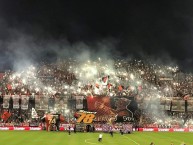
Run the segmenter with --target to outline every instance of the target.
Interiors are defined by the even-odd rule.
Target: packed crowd
[[[135,60],[133,61],[127,61],[119,60],[112,62],[104,61],[103,63],[101,60],[94,62],[89,61],[83,64],[75,61],[64,61],[53,64],[44,64],[37,67],[31,66],[20,71],[14,72],[10,71],[6,72],[1,82],[1,94],[13,94],[17,93],[22,94],[29,94],[46,93],[52,95],[59,92],[66,94],[81,94],[88,95],[93,94],[101,95],[108,94],[112,96],[125,95],[129,96],[138,91],[144,90],[140,95],[148,96],[155,92],[155,90],[165,96],[173,96],[182,95],[185,93],[192,93],[191,87],[193,79],[192,75],[188,74],[184,74],[179,71],[177,67],[171,67],[153,64]]]
[[[32,65],[27,68],[21,68],[17,71],[6,71],[0,83],[0,95],[27,95],[32,96],[42,94],[49,97],[57,97],[57,94],[70,97],[74,95],[93,96],[98,96],[102,95],[114,97],[121,96],[134,96],[134,97],[138,103],[139,109],[141,110],[140,114],[141,116],[139,121],[140,125],[157,123],[158,124],[165,124],[166,120],[160,119],[164,116],[171,118],[172,117],[178,119],[185,118],[180,116],[187,116],[187,114],[179,115],[179,113],[173,114],[164,111],[172,111],[170,106],[172,98],[177,97],[182,103],[185,99],[189,101],[189,108],[193,103],[192,98],[193,91],[192,87],[193,83],[193,74],[182,73],[177,66],[170,66],[155,64],[150,61],[132,60],[103,60],[99,59],[95,61],[80,62],[76,60],[65,60],[50,64],[41,64],[36,67]],[[21,117],[24,121],[29,120],[29,109],[27,113],[13,112],[13,118],[17,118]],[[160,112],[160,109],[163,110],[162,113],[156,116],[157,112]],[[177,112],[183,112],[183,104],[181,110],[177,110]],[[193,117],[190,112],[189,120]],[[150,114],[150,110],[155,110]],[[173,101],[173,109],[175,105]],[[193,111],[190,108],[189,112]]]

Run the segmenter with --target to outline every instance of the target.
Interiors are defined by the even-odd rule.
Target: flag
[[[28,109],[29,97],[25,95],[22,95],[21,100],[21,109],[26,110]]]
[[[9,105],[10,103],[9,104],[10,99],[10,95],[5,95],[3,98],[3,108],[7,108],[7,109],[11,106]]]
[[[19,107],[19,95],[14,95],[12,96],[13,102],[13,109],[18,109]]]
[[[5,122],[8,120],[11,115],[12,114],[7,111],[4,111],[4,112],[1,117]]]
[[[76,96],[76,109],[83,109],[83,96]]]
[[[32,108],[31,117],[34,118],[38,118],[37,112],[36,112],[35,108]]]

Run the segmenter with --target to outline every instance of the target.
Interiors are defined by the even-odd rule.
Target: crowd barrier
[[[30,131],[35,130],[33,131],[38,131],[42,130],[42,127],[0,127],[0,130],[23,130]]]
[[[193,132],[193,129],[191,128],[138,128],[138,131],[141,132]],[[31,131],[41,131],[42,129],[42,127],[0,127],[0,130],[16,130]],[[60,131],[63,131],[68,130],[66,128],[62,127],[60,127]],[[96,128],[96,131],[102,131],[102,128]],[[73,128],[70,129],[73,130]],[[135,131],[134,129],[133,131]]]
[[[193,129],[191,128],[138,128],[138,131],[145,132],[193,132]]]

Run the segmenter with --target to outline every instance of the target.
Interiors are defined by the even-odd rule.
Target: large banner
[[[55,98],[56,97],[53,96],[49,97],[48,102],[48,104],[49,110],[54,110],[55,104]]]
[[[83,109],[83,96],[76,96],[76,109]]]
[[[55,98],[55,108],[57,108],[57,110],[63,110],[67,108],[67,98],[61,97],[57,97],[59,98]]]
[[[60,114],[46,114],[45,119],[44,117],[46,124],[46,130],[49,131],[54,129],[52,128],[54,124],[55,127],[56,125],[56,130],[60,130],[59,124],[61,123],[59,122],[64,122],[65,120],[65,118]]]
[[[40,96],[39,95],[35,95],[35,109],[40,109]]]
[[[121,97],[119,96],[111,98],[109,97],[105,97],[99,96],[101,97],[87,97],[87,101],[88,111],[98,112],[96,114],[95,120],[98,121],[106,121],[111,124],[113,122],[111,121],[122,122],[130,122],[134,121],[134,114],[137,109],[138,109],[138,105],[136,101],[132,98],[128,99],[130,97]]]
[[[97,112],[97,115],[115,115],[115,113],[113,109],[111,108],[110,103],[110,98],[108,97],[94,97],[90,96],[92,97],[87,97],[87,102],[88,110],[90,111]]]
[[[47,110],[48,108],[48,97],[41,95],[36,95],[35,98],[35,109],[40,110]]]
[[[25,95],[22,95],[21,98],[21,109],[26,110],[28,109],[29,97]]]
[[[48,97],[46,96],[41,95],[40,98],[40,108],[38,109],[43,110],[47,110],[48,108]]]
[[[166,99],[165,110],[170,110],[172,106],[172,101],[167,99]]]
[[[10,95],[5,95],[3,98],[3,108],[7,108],[8,110],[9,106]]]
[[[110,122],[108,121],[112,118],[115,118],[116,114],[115,110],[111,108],[110,103],[110,98],[108,97],[94,97],[90,96],[92,97],[87,97],[87,101],[88,111],[97,112],[95,116],[95,120],[98,121],[105,121]]]
[[[72,110],[76,109],[76,100],[74,99],[68,99],[67,102],[67,107],[68,109],[72,109]]]
[[[189,111],[193,111],[193,100],[188,100],[188,104],[187,109]]]
[[[160,100],[160,109],[162,110],[166,110],[166,99],[163,97],[161,97]]]
[[[19,97],[20,99],[19,95],[14,95],[12,96],[13,102],[13,109],[19,109]]]
[[[116,96],[118,97],[114,97],[110,99],[111,104],[111,108],[113,109],[116,114],[115,119],[116,122],[133,122],[134,120],[134,115],[135,113],[138,109],[138,104],[134,99],[133,97],[124,96],[126,97],[118,96]],[[149,103],[150,107],[152,106]]]
[[[184,100],[172,100],[172,111],[185,111],[185,104]]]

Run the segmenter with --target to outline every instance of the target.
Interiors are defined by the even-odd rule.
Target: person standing
[[[71,133],[71,128],[69,124],[68,130],[69,136]]]
[[[93,124],[92,130],[94,134],[95,131],[95,126]]]
[[[101,142],[102,140],[103,134],[101,132],[99,135],[98,141]]]
[[[76,123],[74,126],[74,133],[76,133]]]
[[[123,136],[123,132],[124,133],[122,129],[120,129],[121,136],[122,134]]]
[[[111,129],[110,134],[113,138],[113,131]]]
[[[113,137],[113,130],[112,126],[110,126],[109,131],[111,136]]]

